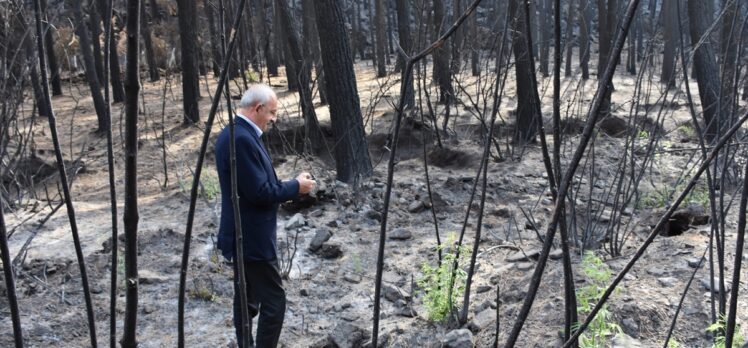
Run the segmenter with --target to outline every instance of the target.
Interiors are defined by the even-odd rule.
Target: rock
[[[661,277],[665,275],[666,273],[666,271],[660,267],[658,266],[654,266],[647,269],[647,273],[653,276],[657,277]]]
[[[409,305],[405,302],[401,300],[397,302],[396,307],[395,314],[399,316],[404,317],[412,318],[417,316],[417,312]]]
[[[368,331],[349,322],[345,321],[342,321],[337,324],[328,337],[330,342],[337,347],[346,347],[357,348],[362,347],[367,340],[370,339],[371,335]]]
[[[490,283],[494,285],[496,285],[503,276],[513,268],[514,268],[515,264],[514,263],[510,263],[502,266],[496,269],[495,268],[494,275],[492,275],[489,279]]]
[[[409,230],[402,228],[398,228],[394,229],[388,233],[388,238],[394,240],[407,240],[412,238],[412,234]]]
[[[319,339],[315,341],[310,345],[309,344],[309,348],[336,348],[331,340],[329,335],[326,335],[326,336]]]
[[[165,276],[149,270],[138,270],[138,279],[140,284],[158,284],[166,282],[169,279]]]
[[[370,209],[365,212],[365,216],[370,219],[372,219],[381,222],[382,218],[382,214],[376,210]]]
[[[687,261],[688,266],[692,268],[697,268],[703,260],[703,258],[689,258]]]
[[[527,261],[531,259],[537,259],[539,255],[541,250],[539,249],[534,249],[536,250],[524,251],[526,252],[520,251],[519,251],[513,254],[507,258],[508,263],[509,262],[514,262]]]
[[[99,294],[103,292],[103,289],[101,285],[97,284],[93,284],[91,287],[91,293],[95,294]]]
[[[677,279],[672,277],[662,277],[657,279],[660,284],[664,287],[673,287]]]
[[[285,226],[284,224],[286,230],[291,230],[293,229],[302,227],[306,225],[306,221],[302,214],[300,213],[295,213],[287,222],[286,220]]]
[[[353,322],[359,319],[359,315],[349,311],[347,311],[343,313],[342,312],[341,317],[342,319],[347,321],[349,322]]]
[[[491,325],[495,320],[495,311],[490,309],[486,309],[475,315],[472,321],[468,323],[468,327],[473,333],[477,333],[491,326]]]
[[[624,318],[622,321],[621,326],[624,332],[629,335],[635,338],[639,336],[639,325],[636,321],[631,318]]]
[[[517,270],[522,271],[527,271],[534,268],[535,264],[536,263],[530,262],[519,262],[521,263],[517,263],[516,268],[517,266]]]
[[[384,284],[383,286],[384,298],[392,302],[397,302],[398,300],[402,300],[406,302],[410,300],[410,294],[406,291],[396,286],[389,284]]]
[[[323,244],[316,252],[317,255],[325,259],[335,259],[341,257],[343,253],[340,245],[336,244]]]
[[[348,282],[355,284],[356,284],[360,283],[362,279],[361,275],[354,273],[345,273],[343,279]]]
[[[304,288],[301,288],[299,292],[300,296],[304,297],[309,296],[309,292],[308,289]]]
[[[426,207],[425,206],[423,202],[419,200],[416,200],[409,204],[408,208],[407,208],[410,213],[418,213],[424,211]]]
[[[629,336],[624,333],[618,333],[612,340],[611,344],[611,348],[642,348],[643,346],[641,342]]]
[[[709,278],[708,277],[706,278],[702,278],[700,282],[703,287],[707,290],[711,290],[711,285]],[[715,292],[719,292],[719,278],[715,276],[714,281],[714,286],[716,288],[711,291]],[[731,283],[729,280],[725,280],[724,284],[725,288],[725,291],[728,292],[731,290]]]
[[[471,331],[467,329],[458,329],[448,332],[444,337],[442,341],[442,347],[447,348],[473,348],[473,336]]]
[[[553,249],[549,254],[550,259],[554,260],[558,260],[562,258],[563,258],[563,251],[560,249]]]
[[[330,230],[324,229],[320,229],[316,231],[315,235],[311,241],[308,248],[310,251],[314,252],[321,248],[324,243],[331,238],[332,234]]]
[[[511,217],[511,211],[509,208],[505,207],[500,207],[502,208],[498,208],[491,211],[490,214],[501,218],[507,218]]]
[[[142,310],[144,314],[148,314],[152,313],[156,310],[154,306],[149,304],[145,304],[142,306]]]
[[[484,293],[489,291],[493,289],[493,287],[485,285],[481,285],[483,286],[478,286],[476,289],[476,293]]]

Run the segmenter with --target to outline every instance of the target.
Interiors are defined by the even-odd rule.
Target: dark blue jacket
[[[298,197],[299,185],[297,179],[283,182],[277,179],[271,160],[255,129],[244,119],[236,117],[235,133],[237,185],[243,234],[243,252],[245,261],[268,261],[277,259],[276,246],[276,234],[277,212],[279,203]],[[236,253],[234,214],[231,198],[230,164],[229,153],[229,128],[227,125],[217,138],[215,152],[216,164],[222,195],[222,208],[218,238],[218,248],[227,259],[233,260]]]

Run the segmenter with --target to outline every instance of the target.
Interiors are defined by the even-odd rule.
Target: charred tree
[[[575,11],[575,1],[573,0],[568,1],[565,37],[565,47],[566,51],[565,62],[565,77],[570,77],[572,74],[572,62],[573,50],[575,43],[578,43],[574,36]],[[581,55],[581,48],[580,53]]]
[[[288,40],[289,35],[294,35],[295,30],[291,24],[291,28],[287,28],[282,21],[282,15],[278,5],[278,0],[275,0],[274,12],[275,16],[274,20],[275,28],[274,34],[277,46],[282,49],[278,51],[283,53],[283,57],[282,61],[285,66],[288,91],[298,91],[300,87],[298,66],[294,62]]]
[[[370,176],[373,171],[370,160],[364,130],[352,60],[352,53],[348,39],[344,18],[343,5],[340,0],[318,0],[314,2],[319,35],[327,39],[320,41],[323,64],[327,78],[327,83],[331,121],[336,144],[334,149],[337,173],[337,179],[346,182],[356,182],[362,178]]]
[[[154,51],[152,38],[148,16],[146,15],[145,6],[141,6],[140,15],[141,19],[140,23],[140,27],[141,33],[145,47],[146,63],[147,61],[150,82],[158,81],[160,77]]]
[[[450,52],[443,45],[434,51],[433,56],[433,70],[434,78],[439,86],[439,102],[446,104],[450,104],[454,95],[454,90],[452,84],[452,75],[450,67]],[[433,37],[438,38],[442,30],[445,17],[445,10],[443,0],[433,0]]]
[[[110,81],[112,92],[112,100],[115,102],[123,102],[125,99],[125,94],[123,82],[121,76],[121,72],[118,53],[117,55],[117,40],[114,34],[114,23],[112,23],[112,34],[109,39],[109,59]],[[99,0],[103,2],[105,0]]]
[[[100,13],[101,9],[98,8],[96,0],[90,0],[88,11],[89,13],[89,26],[91,34],[91,43],[93,47],[92,53],[94,58],[96,73],[98,80],[101,81],[103,74],[103,61],[101,53],[102,51],[100,38],[101,36],[101,22]]]
[[[462,49],[464,41],[464,33],[465,27],[461,27],[456,30],[451,39],[451,61],[450,63],[453,74],[458,74],[461,68],[462,64]],[[452,15],[454,16],[462,12],[463,5],[461,0],[452,0]],[[435,33],[438,35],[441,33]]]
[[[37,49],[38,54],[39,70],[44,73],[40,74],[43,93],[47,105],[50,105],[50,113],[48,120],[55,156],[63,198],[65,203],[72,237],[80,274],[84,300],[86,305],[86,314],[88,321],[88,328],[91,346],[95,348],[97,345],[94,305],[92,300],[82,247],[79,236],[74,206],[70,192],[70,188],[61,150],[54,110],[51,106],[51,99],[46,71],[47,71],[44,51],[45,51],[43,40],[42,15],[39,0],[34,0],[34,12],[35,16]],[[76,5],[78,14],[81,14],[79,3]],[[78,17],[80,24],[83,18]],[[44,21],[48,21],[45,17]]]
[[[199,87],[198,54],[198,48],[196,27],[197,17],[196,2],[191,0],[177,0],[181,50],[182,87],[183,93],[184,123],[193,124],[199,122],[199,108],[198,101],[200,97]]]
[[[318,151],[322,149],[324,139],[319,124],[314,107],[311,86],[311,62],[304,59],[299,41],[293,26],[293,22],[288,5],[287,0],[276,0],[276,6],[278,13],[278,18],[286,33],[287,45],[291,54],[287,59],[287,65],[295,66],[294,70],[298,72],[298,89],[301,108],[305,123],[305,150],[310,153]]]
[[[737,48],[738,49],[741,36],[742,20],[738,20],[738,0],[728,0],[723,2],[723,11],[722,22],[720,28],[720,60],[722,69],[720,73],[721,85],[720,100],[719,104],[721,117],[720,128],[723,132],[729,128],[736,119],[737,113],[733,111],[733,106],[737,100],[738,89],[736,72],[739,64]]]
[[[473,43],[471,46],[471,70],[472,76],[479,76],[481,71],[480,64],[480,59],[479,55],[482,48],[479,43],[476,43],[478,39],[478,18],[477,14],[471,16],[468,20],[469,29],[470,37]]]
[[[216,26],[214,8],[215,6],[212,1],[205,1],[204,7],[206,16],[208,20],[210,40],[211,51],[212,57],[212,69],[215,77],[216,76],[220,75],[220,65],[219,65],[222,61],[222,53],[219,44],[220,40]]]
[[[539,53],[539,70],[543,77],[549,76],[550,43],[552,35],[551,32],[552,25],[550,20],[551,16],[550,17],[551,5],[550,0],[542,0],[538,2],[539,4],[538,11],[539,15],[537,19],[539,26],[539,35],[538,39]],[[553,49],[559,49],[558,47]]]
[[[410,24],[410,2],[407,0],[396,0],[396,6],[398,29],[399,44],[405,53],[409,55],[412,54],[413,48]],[[403,106],[405,109],[413,107],[415,103],[415,95],[413,83],[413,77],[412,70],[409,75],[403,65],[401,69],[401,83],[406,83],[406,87],[405,91],[406,95]],[[405,60],[399,55],[400,60],[404,66]]]
[[[590,6],[588,0],[579,0],[579,14],[580,12],[579,21],[580,32],[579,47],[579,54],[580,68],[582,72],[582,78],[585,80],[589,79],[589,70],[590,48],[590,41],[589,30],[591,25],[592,11]]]
[[[315,69],[316,81],[321,105],[322,104],[327,104],[327,94],[319,44],[319,37],[316,25],[314,6],[312,2],[306,1],[308,2],[302,2],[303,20],[303,39],[304,53],[310,60],[307,64],[313,64]]]
[[[97,76],[94,58],[91,46],[91,41],[86,26],[80,1],[74,1],[72,7],[76,23],[77,30],[77,34],[80,40],[80,48],[84,58],[85,70],[86,78],[90,88],[93,101],[97,116],[98,124],[98,128],[97,132],[103,132],[109,128],[109,120],[106,116],[105,103],[101,92],[101,88],[99,80]]]
[[[139,28],[140,0],[127,0],[127,55],[126,78],[125,127],[125,169],[124,210],[125,258],[126,295],[125,316],[122,344],[124,348],[134,348],[138,345],[136,337],[138,297],[137,234],[139,218],[138,211],[137,180],[138,134],[138,100],[140,88],[139,81]],[[182,16],[186,13],[180,13],[180,22]]]
[[[516,123],[514,137],[515,144],[526,144],[534,142],[537,131],[537,122],[542,118],[536,111],[539,104],[539,100],[535,100],[535,93],[532,92],[533,81],[531,80],[533,76],[531,69],[530,52],[530,48],[527,43],[527,26],[525,22],[524,6],[519,6],[519,0],[510,0],[508,11],[513,18],[512,23],[512,29],[513,33],[512,44],[515,60],[515,67],[517,86],[517,100]]]
[[[50,72],[50,82],[52,89],[52,95],[55,96],[62,95],[62,90],[59,65],[57,61],[57,57],[54,53],[54,39],[53,35],[54,29],[46,20],[44,23],[44,33],[45,47],[47,56],[49,72]],[[44,16],[46,17],[47,0],[41,0],[41,10]]]
[[[375,4],[375,20],[376,24],[374,25],[376,34],[375,36],[376,50],[375,49],[376,55],[377,77],[383,77],[387,75],[387,65],[385,59],[385,55],[387,55],[386,30],[385,7],[384,0],[374,0]]]
[[[721,117],[719,107],[719,93],[721,84],[719,77],[719,70],[717,66],[716,57],[712,43],[708,36],[704,38],[711,23],[708,18],[709,14],[706,2],[697,0],[689,0],[687,4],[687,8],[689,23],[689,30],[692,44],[695,49],[693,56],[693,65],[701,102],[705,124],[705,138],[710,142],[714,141],[717,136]]]
[[[677,17],[678,15],[675,1],[680,1],[678,0],[663,0],[661,15],[664,26],[663,35],[664,46],[662,62],[661,82],[665,84],[669,88],[675,87],[676,45],[678,36],[679,38]]]

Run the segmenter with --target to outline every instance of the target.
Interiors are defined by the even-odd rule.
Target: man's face
[[[270,123],[274,123],[277,118],[277,106],[278,104],[277,99],[273,98],[270,102],[263,104],[258,104],[254,106],[257,117],[257,126],[264,132],[266,132]]]

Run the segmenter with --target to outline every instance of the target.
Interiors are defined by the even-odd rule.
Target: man
[[[278,181],[270,157],[261,140],[261,136],[276,119],[278,105],[277,96],[271,88],[263,84],[254,84],[246,91],[239,103],[235,123],[237,190],[239,199],[243,244],[244,265],[248,303],[251,317],[257,314],[259,305],[259,316],[256,340],[256,348],[277,347],[284,318],[286,299],[279,272],[276,250],[276,228],[277,210],[280,203],[310,192],[316,184],[309,173],[302,173],[295,179],[287,181]],[[229,127],[226,127],[217,138],[215,151],[216,163],[222,194],[222,208],[218,239],[218,247],[227,259],[236,261],[234,212],[231,197],[231,188],[229,146]],[[234,261],[234,321],[239,347],[242,347],[241,319],[237,266]]]

